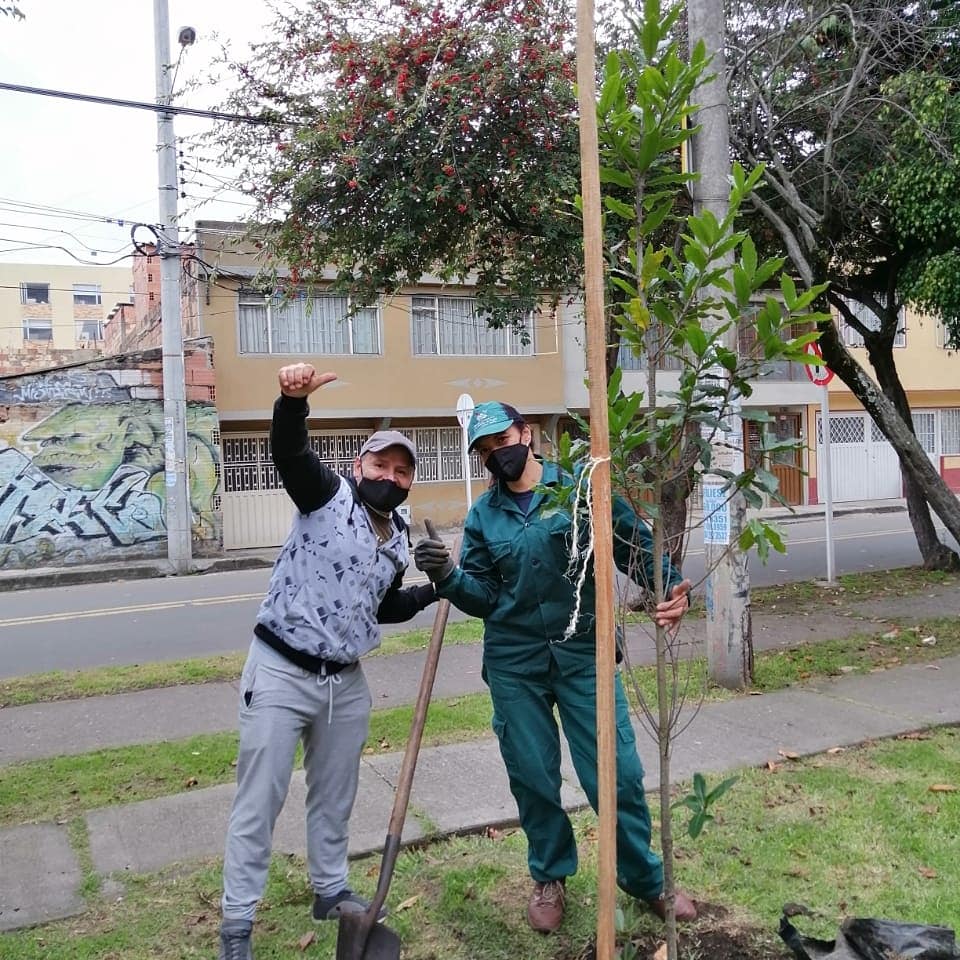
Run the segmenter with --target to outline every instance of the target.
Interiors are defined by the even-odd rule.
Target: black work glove
[[[422,610],[438,599],[435,590],[433,583],[418,586],[413,588],[413,592],[417,602],[419,610]]]
[[[438,583],[446,579],[453,571],[456,565],[450,553],[449,549],[437,535],[432,523],[425,521],[428,536],[418,541],[414,549],[414,558],[416,567],[427,575],[433,583]]]

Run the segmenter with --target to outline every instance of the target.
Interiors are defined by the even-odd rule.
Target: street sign
[[[460,425],[463,430],[467,429],[472,418],[475,404],[470,394],[463,393],[458,399],[456,409],[457,418]]]
[[[465,484],[466,502],[468,512],[472,504],[472,489],[470,471],[470,459],[468,449],[468,428],[474,412],[475,406],[473,399],[469,394],[464,393],[457,399],[456,414],[461,430],[461,467]]]
[[[805,370],[812,383],[818,386],[826,386],[834,378],[834,372],[825,366],[819,365],[805,365]],[[813,355],[822,360],[822,352],[818,342],[813,342],[805,345],[804,349],[806,353]]]

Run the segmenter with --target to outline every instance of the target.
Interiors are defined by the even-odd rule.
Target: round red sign
[[[805,365],[805,370],[812,383],[818,386],[824,386],[828,384],[834,376],[834,372],[827,367],[822,365]],[[808,353],[822,359],[822,350],[817,342],[807,343],[804,349]]]

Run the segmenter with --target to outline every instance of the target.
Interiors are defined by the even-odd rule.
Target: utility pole
[[[180,282],[181,263],[177,224],[178,183],[173,113],[157,112],[160,231],[157,251],[160,258],[162,351],[165,477],[165,511],[169,561],[177,574],[190,572],[192,556],[191,508],[187,478],[186,408]],[[154,0],[154,17],[157,103],[168,106],[172,99],[169,14],[167,0]]]
[[[745,519],[746,505],[742,494],[729,495],[720,476],[706,471],[702,477],[705,557],[707,571],[706,593],[708,670],[711,681],[730,689],[744,688],[752,678],[753,656],[747,556],[737,546]],[[730,186],[729,135],[727,77],[724,49],[725,20],[723,0],[687,0],[688,34],[691,49],[700,39],[704,42],[713,78],[696,89],[691,99],[698,109],[693,120],[702,128],[692,139],[692,167],[700,176],[692,185],[695,212],[711,210],[719,221],[727,215]],[[744,468],[743,433],[737,398],[733,412],[724,418],[728,430],[713,436],[712,467],[740,474]],[[725,334],[725,347],[738,352],[737,331],[734,326]],[[711,379],[728,381],[730,374],[719,368],[711,373]]]

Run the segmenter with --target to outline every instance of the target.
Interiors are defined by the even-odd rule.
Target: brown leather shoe
[[[536,882],[528,903],[527,916],[530,926],[538,932],[549,933],[559,928],[563,919],[565,904],[565,880],[543,882]]]
[[[678,922],[690,922],[696,920],[698,915],[694,902],[682,890],[676,890],[674,895],[675,917]],[[666,906],[665,895],[661,894],[658,898],[646,902],[652,912],[663,921],[666,915]]]

